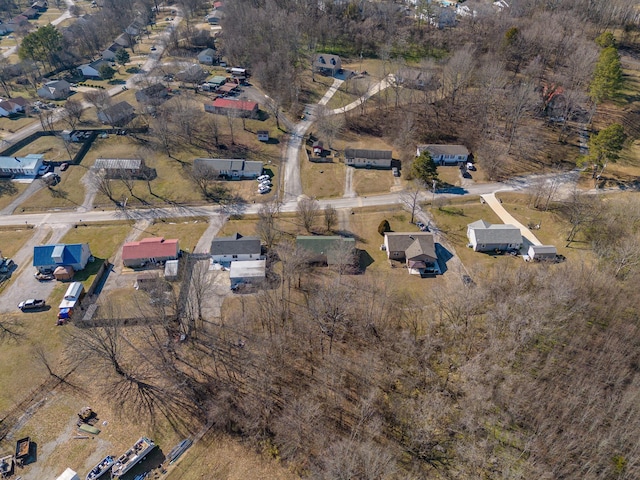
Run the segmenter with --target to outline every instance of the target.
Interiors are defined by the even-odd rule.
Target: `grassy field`
[[[59,184],[50,188],[43,188],[25,200],[16,211],[18,213],[25,211],[29,212],[53,209],[58,208],[75,208],[83,204],[85,194],[85,190],[81,180],[87,170],[81,166],[71,166],[66,172],[62,172],[61,176],[61,180]]]
[[[70,144],[68,153],[62,138],[56,136],[43,136],[32,142],[15,153],[15,156],[25,156],[29,154],[40,154],[44,155],[44,160],[57,162],[60,161],[70,161],[69,152],[73,155],[79,150],[79,146],[76,144]]]
[[[356,168],[358,169],[354,169],[353,183],[354,189],[358,195],[368,195],[388,193],[395,184],[395,178],[390,170],[367,169]],[[349,169],[353,167],[345,167]]]
[[[4,136],[15,132],[35,122],[39,122],[38,118],[32,116],[20,115],[12,118],[4,117],[0,118],[0,139]]]
[[[34,233],[33,229],[28,228],[20,229],[16,229],[13,226],[11,230],[0,229],[0,253],[6,257],[11,257],[17,253],[24,244]]]
[[[88,263],[85,269],[76,273],[74,277],[74,281],[80,281],[87,286],[91,284],[103,261],[110,259],[115,255],[116,251],[121,245],[130,229],[130,225],[126,223],[122,224],[80,224],[73,228],[61,239],[61,243],[88,243],[92,254],[96,261]]]
[[[154,236],[163,237],[166,239],[178,239],[180,247],[191,251],[192,246],[196,245],[198,241],[208,226],[207,218],[181,218],[179,219],[169,219],[159,220],[144,231],[139,238],[144,238],[147,236]]]
[[[29,186],[27,185],[29,184],[14,182],[10,180],[2,179],[0,182],[0,211],[6,207]]]
[[[345,172],[345,165],[337,160],[332,163],[315,163],[308,161],[304,152],[300,152],[300,157],[301,175],[303,192],[307,195],[314,198],[329,198],[342,196],[344,192]]]

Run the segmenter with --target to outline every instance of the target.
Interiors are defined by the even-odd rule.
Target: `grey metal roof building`
[[[256,178],[263,172],[263,162],[257,161],[250,161],[243,159],[225,159],[203,158],[198,158],[194,160],[194,167],[205,167],[218,171],[221,176],[225,176],[233,178]]]
[[[210,252],[212,256],[229,255],[238,255],[255,254],[260,255],[261,251],[261,240],[257,237],[243,237],[241,234],[237,233],[229,237],[214,238],[211,244]]]

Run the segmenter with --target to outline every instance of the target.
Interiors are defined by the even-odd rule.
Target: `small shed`
[[[73,279],[75,272],[72,266],[59,266],[54,270],[53,274],[55,279],[59,281],[70,281]]]
[[[70,468],[68,468],[59,476],[58,476],[56,480],[80,480],[80,479],[77,473]]]
[[[265,130],[258,130],[257,133],[257,139],[260,141],[264,142],[268,142],[270,137],[269,136],[269,132]]]
[[[250,283],[251,284],[255,284],[263,281],[266,275],[266,260],[254,260],[250,261],[235,261],[231,262],[230,271],[230,278],[231,286]]]
[[[165,279],[169,281],[174,281],[178,278],[179,264],[179,260],[177,259],[175,260],[169,260],[165,262],[165,266],[164,275]]]
[[[533,260],[542,261],[554,261],[557,257],[557,250],[555,246],[551,245],[531,245],[528,250],[527,254],[529,259]]]

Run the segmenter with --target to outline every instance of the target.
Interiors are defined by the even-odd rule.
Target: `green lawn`
[[[60,241],[62,243],[88,243],[92,254],[95,258],[95,262],[90,262],[84,270],[75,273],[74,281],[82,281],[85,287],[89,286],[92,282],[103,261],[112,259],[118,249],[123,242],[130,229],[130,224],[126,223],[119,224],[79,224],[68,232]]]

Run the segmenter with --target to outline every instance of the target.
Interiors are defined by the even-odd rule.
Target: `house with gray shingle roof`
[[[257,237],[245,237],[238,233],[228,237],[221,237],[213,239],[210,250],[212,262],[227,264],[231,262],[242,261],[259,260],[263,259],[262,253],[261,240]]]
[[[467,232],[467,236],[469,240],[469,245],[475,251],[483,252],[500,251],[516,250],[520,249],[523,243],[522,235],[519,228],[513,225],[507,224],[491,224],[483,220],[479,220],[468,225]]]

